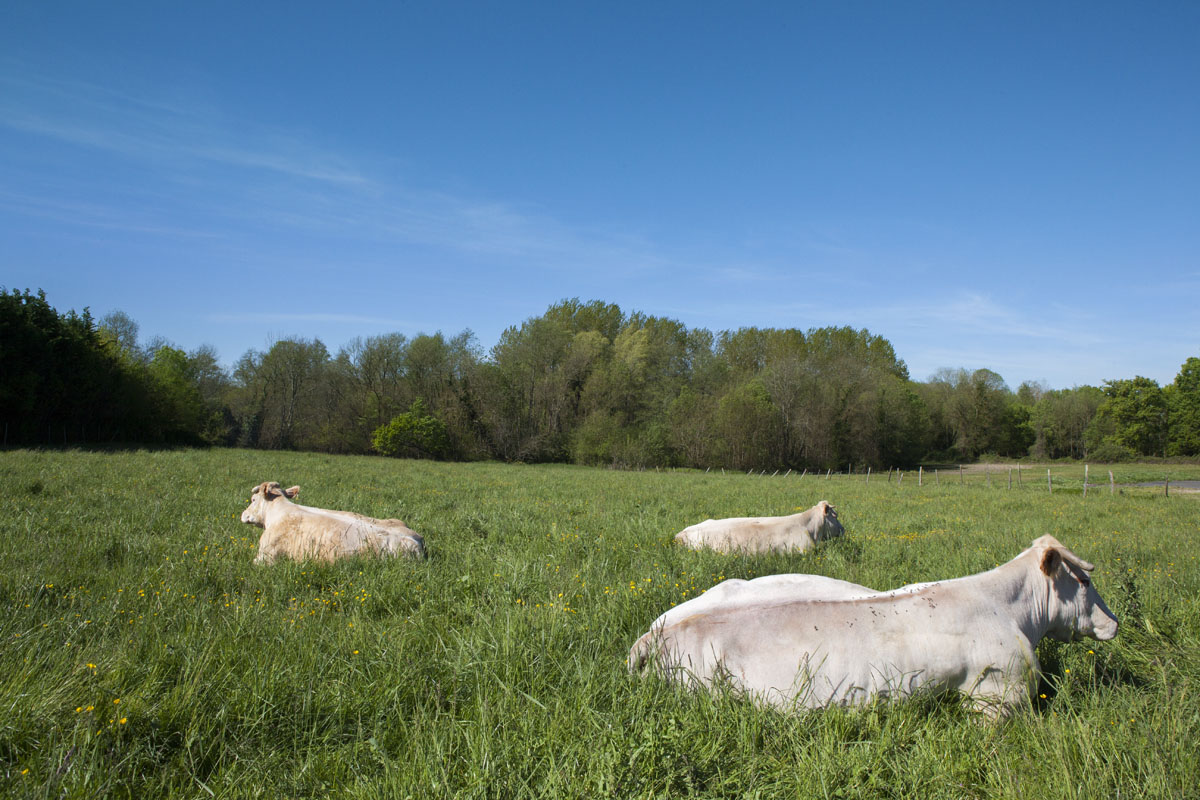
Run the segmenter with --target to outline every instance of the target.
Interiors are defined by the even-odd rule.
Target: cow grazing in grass
[[[253,488],[249,505],[241,515],[242,522],[263,528],[255,563],[269,564],[279,557],[333,561],[358,554],[399,555],[420,558],[425,556],[424,539],[397,519],[376,519],[350,512],[329,510],[299,505],[290,501],[298,495],[299,487],[295,486],[284,490],[278,482],[265,482]]]
[[[802,552],[810,549],[818,542],[844,534],[844,528],[838,520],[835,508],[823,499],[811,508],[793,515],[776,517],[733,518],[715,520],[710,519],[686,528],[675,536],[675,542],[693,549],[710,549],[727,553],[739,552],[750,553],[781,552],[791,551]]]
[[[912,585],[888,592],[829,599],[761,596],[698,605],[698,614],[666,616],[665,623],[642,636],[630,650],[629,667],[637,671],[651,666],[678,681],[706,688],[724,682],[739,691],[782,709],[861,704],[877,698],[902,698],[921,690],[963,692],[974,708],[992,716],[1004,716],[1027,704],[1040,670],[1034,649],[1045,635],[1065,642],[1085,636],[1104,641],[1117,635],[1118,623],[1089,580],[1092,567],[1051,536],[1043,536],[1012,560],[990,571],[957,579]]]

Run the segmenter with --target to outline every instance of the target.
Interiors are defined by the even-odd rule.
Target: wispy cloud
[[[162,224],[131,211],[128,207],[117,209],[109,205],[97,202],[63,200],[62,196],[36,195],[0,190],[0,209],[10,212],[71,225],[88,227],[100,230],[118,230],[140,234],[178,238],[213,240],[223,238],[221,234],[209,230]]]
[[[732,283],[742,285],[749,283],[757,283],[780,280],[780,276],[777,270],[761,267],[742,264],[740,265],[718,266],[708,270],[707,275],[709,279],[719,283]]]
[[[49,80],[44,77],[4,75],[0,82],[6,89],[0,96],[0,125],[29,134],[50,138],[66,144],[102,150],[130,159],[183,162],[195,161],[263,171],[300,179],[339,184],[363,184],[364,178],[340,157],[282,133],[259,129],[248,137],[238,136],[219,123],[219,115],[206,113],[203,108],[155,102],[88,83]]]
[[[290,313],[261,312],[223,312],[206,315],[206,319],[213,323],[326,323],[389,327],[397,329],[415,329],[427,326],[412,320],[382,318],[348,313],[306,312]]]
[[[199,103],[192,106],[146,99],[84,83],[0,76],[0,126],[72,147],[103,151],[144,170],[151,180],[139,183],[146,217],[161,213],[154,187],[176,187],[169,202],[187,206],[192,219],[235,218],[238,228],[261,226],[348,241],[421,246],[544,269],[605,269],[623,273],[678,265],[678,261],[647,242],[625,232],[593,230],[564,223],[547,210],[535,206],[408,185],[394,174],[394,160],[366,155],[346,156],[277,130],[240,121],[236,132],[225,123],[223,116]],[[128,201],[107,221],[98,205],[75,221],[84,224],[118,224],[134,204]],[[55,201],[27,196],[20,212],[50,214]],[[155,225],[144,221],[128,229],[153,232]]]
[[[989,295],[967,291],[942,299],[915,305],[903,304],[879,309],[879,314],[917,328],[940,328],[960,334],[1000,336],[1037,340],[1050,340],[1081,345],[1099,345],[1108,339],[1104,334],[1095,332],[1085,324],[1088,315],[1060,304],[1032,309],[1018,308],[1003,304]]]

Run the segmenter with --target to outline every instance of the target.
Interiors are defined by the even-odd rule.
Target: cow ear
[[[282,495],[282,493],[277,485],[267,485],[264,489],[264,497],[269,500]]]
[[[301,488],[297,485],[289,488],[283,492],[289,498],[295,498],[298,494]]]
[[[1051,547],[1046,550],[1041,560],[1040,566],[1041,570],[1045,575],[1050,576],[1054,574],[1062,563],[1062,556],[1056,548]]]

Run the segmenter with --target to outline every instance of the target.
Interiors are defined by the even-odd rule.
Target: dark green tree
[[[1086,433],[1104,399],[1104,393],[1098,388],[1090,386],[1081,386],[1070,389],[1043,391],[1032,408],[1030,422],[1034,434],[1033,455],[1044,458],[1084,458],[1087,453]]]
[[[722,448],[725,463],[736,469],[763,468],[780,464],[776,447],[783,420],[761,381],[753,380],[747,383],[734,387],[720,399],[715,416],[716,430],[720,437],[718,446]]]
[[[0,419],[7,444],[90,444],[106,442],[163,442],[149,378],[124,356],[111,337],[100,335],[88,311],[59,314],[47,301],[44,292],[0,291]]]
[[[184,351],[165,345],[157,349],[146,368],[152,384],[157,412],[154,422],[159,429],[158,437],[166,441],[194,444],[202,442],[200,434],[204,430],[208,416],[198,385],[193,363]]]
[[[1175,456],[1193,456],[1200,455],[1200,358],[1190,356],[1182,366],[1173,383],[1167,388],[1169,414],[1168,437],[1168,454]]]
[[[1168,412],[1165,394],[1156,381],[1140,376],[1131,379],[1111,380],[1106,382],[1103,388],[1105,399],[1098,409],[1087,436],[1089,451],[1106,443],[1125,448],[1138,456],[1165,455],[1167,444],[1167,432]]]
[[[264,353],[252,350],[243,355],[234,369],[235,390],[232,401],[241,432],[240,443],[246,446],[274,449],[314,449],[320,429],[328,420],[329,361],[328,352],[321,340],[279,339]]]

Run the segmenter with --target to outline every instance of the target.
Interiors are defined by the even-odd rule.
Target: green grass
[[[449,464],[306,454],[218,450],[120,453],[0,452],[0,767],[0,794],[16,797],[826,797],[1185,797],[1200,785],[1200,562],[1200,495],[1082,490],[1082,468],[1055,467],[1055,493],[1047,494],[1044,476],[1009,490],[999,474],[918,486],[913,473],[896,480],[671,472],[620,472],[564,466]],[[1097,565],[1096,585],[1123,625],[1113,642],[1045,643],[1038,649],[1047,675],[1033,709],[1002,725],[982,724],[953,699],[924,696],[904,703],[783,715],[724,694],[694,694],[655,677],[626,674],[627,648],[660,612],[723,579],[793,571],[829,575],[880,588],[977,572],[1007,560],[1046,532]],[[258,531],[237,521],[252,486],[265,479],[301,485],[300,502],[401,519],[426,536],[431,559],[252,566]],[[802,556],[731,557],[670,547],[673,533],[705,517],[790,513],[822,499],[836,504],[848,535]],[[1119,467],[1116,475],[1167,472],[1183,480],[1186,466]]]

